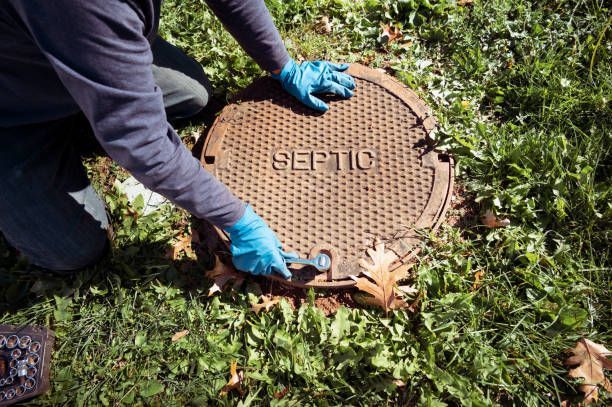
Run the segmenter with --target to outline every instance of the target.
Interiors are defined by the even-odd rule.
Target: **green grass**
[[[318,293],[311,292],[307,303],[295,311],[285,302],[270,312],[256,315],[248,309],[259,288],[254,282],[212,299],[206,296],[209,283],[200,276],[213,260],[169,262],[163,253],[172,238],[190,229],[186,214],[170,209],[148,216],[136,216],[124,198],[113,192],[107,179],[95,179],[105,193],[117,234],[110,258],[69,280],[30,273],[25,264],[0,247],[0,305],[8,310],[0,314],[3,323],[43,324],[54,329],[58,336],[52,364],[52,391],[31,404],[260,405],[559,405],[563,399],[580,400],[562,365],[565,353],[581,336],[610,346],[610,239],[612,204],[610,168],[611,110],[610,11],[603,1],[476,1],[471,6],[459,7],[451,0],[320,0],[286,1],[267,1],[294,58],[321,58],[366,63],[384,69],[411,87],[432,106],[441,125],[436,137],[440,148],[450,151],[457,161],[457,177],[468,207],[475,206],[477,214],[457,209],[453,215],[465,217],[458,227],[448,225],[428,239],[416,268],[416,283],[423,297],[419,313],[396,312],[386,317],[378,310],[341,308],[335,316],[326,317],[313,304]],[[229,96],[261,73],[206,9],[203,0],[166,0],[162,33],[202,63],[221,97]],[[234,359],[245,372],[245,395],[218,396]],[[476,216],[489,208],[512,220],[509,228],[491,230],[481,227]],[[385,46],[378,37],[383,23],[397,24],[405,39]],[[333,28],[331,34],[317,34],[314,27],[321,16],[329,16]],[[187,328],[191,334],[172,344],[172,334]],[[474,288],[475,273],[484,273],[480,285]],[[279,401],[274,396],[287,387],[286,395]],[[124,176],[114,167],[109,176]],[[611,401],[604,393],[601,404]]]

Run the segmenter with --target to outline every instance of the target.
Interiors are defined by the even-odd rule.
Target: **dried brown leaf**
[[[401,31],[398,27],[394,26],[390,26],[389,24],[385,24],[380,27],[382,31],[380,37],[386,44],[390,44],[395,41],[399,40],[403,38]]]
[[[371,306],[378,307],[380,306],[379,301],[375,299],[375,297],[371,295],[364,292],[358,291],[353,294],[352,297],[355,302],[363,306]]]
[[[283,387],[282,389],[274,393],[274,398],[279,400],[284,398],[288,392],[289,391],[289,387]]]
[[[580,392],[584,393],[584,397],[583,401],[584,405],[588,405],[594,402],[597,402],[598,400],[599,391],[598,386],[594,385],[583,384],[578,386],[578,388]]]
[[[485,274],[486,273],[482,270],[478,271],[477,271],[474,276],[474,282],[472,288],[472,290],[476,290],[477,289],[482,285],[482,281]]]
[[[190,331],[188,330],[185,330],[177,332],[171,337],[171,341],[174,342],[178,341],[179,340],[189,334]]]
[[[241,284],[244,280],[244,274],[239,272],[234,267],[224,263],[215,255],[215,265],[213,269],[206,272],[206,276],[213,281],[213,285],[210,287],[208,295],[209,297],[218,292],[221,292],[228,282],[233,280],[235,284]]]
[[[409,285],[405,285],[403,286],[399,286],[398,285],[397,290],[402,292],[408,295],[413,296],[414,294],[418,294],[419,290],[414,287],[415,286]]]
[[[383,242],[376,242],[374,250],[368,249],[368,254],[372,261],[372,263],[360,258],[359,265],[366,270],[362,274],[368,278],[352,276],[351,277],[356,283],[357,288],[372,295],[371,304],[382,307],[387,312],[393,309],[404,308],[409,305],[399,297],[395,287],[397,282],[406,275],[409,265],[404,265],[392,271],[390,270],[391,266],[398,258],[396,253],[385,251]]]
[[[421,304],[421,299],[420,297],[418,298],[410,304],[409,303],[408,307],[405,309],[409,312],[414,314],[415,313],[418,311]]]
[[[473,0],[457,0],[457,5],[460,6],[469,6],[473,4]]]
[[[112,367],[113,370],[118,370],[122,369],[127,365],[127,361],[123,359],[116,360]]]
[[[239,392],[242,396],[243,392],[241,387],[241,383],[242,383],[244,379],[244,375],[243,371],[237,371],[237,361],[232,361],[230,367],[230,378],[228,382],[221,390],[219,394],[221,396],[226,396],[230,391],[235,390]]]
[[[413,41],[407,41],[398,46],[403,49],[407,50],[413,47],[414,44]]]
[[[510,225],[510,220],[506,218],[504,219],[500,219],[495,215],[493,211],[487,210],[483,216],[482,221],[485,226],[491,228],[499,228],[506,227]]]
[[[185,234],[178,239],[172,246],[172,260],[178,260],[181,256],[181,252],[184,252],[185,255],[190,258],[196,258],[195,254],[191,246],[192,238],[190,234]]]
[[[329,19],[329,17],[325,16],[323,16],[317,23],[315,26],[316,33],[317,32],[321,34],[328,34],[332,32],[332,25]]]
[[[372,306],[381,307],[380,301],[373,296],[363,292],[356,292],[353,296],[354,301],[361,305],[368,306]],[[396,297],[395,300],[393,309],[404,309],[411,313],[415,313],[418,311],[420,303],[420,299],[418,298],[410,303],[406,302],[403,298]]]
[[[604,369],[612,370],[612,360],[608,359],[612,352],[608,351],[603,345],[595,343],[587,339],[583,338],[577,342],[575,347],[570,350],[572,356],[568,357],[565,362],[565,366],[572,367],[567,374],[571,377],[577,379],[581,378],[584,381],[579,385],[578,390],[584,394],[583,402],[586,405],[598,400],[599,385],[601,385],[609,391],[612,387],[605,376]]]
[[[263,295],[261,296],[262,302],[257,304],[252,305],[251,310],[255,312],[258,315],[260,311],[264,310],[267,312],[275,305],[279,303],[281,299],[281,297],[272,297],[268,295]]]

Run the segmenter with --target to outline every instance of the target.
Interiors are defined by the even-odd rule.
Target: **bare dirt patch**
[[[341,305],[352,309],[360,306],[352,299],[352,294],[356,289],[330,290],[314,289],[315,295],[314,305],[323,311],[326,316],[333,315]],[[303,304],[309,302],[308,290],[284,285],[278,282],[269,280],[263,278],[258,281],[261,285],[263,292],[274,296],[280,296],[284,298],[295,307],[297,308]]]
[[[463,229],[466,229],[478,224],[479,209],[479,205],[475,202],[473,194],[469,193],[464,186],[456,182],[454,189],[450,207],[448,211],[446,221],[449,225]]]

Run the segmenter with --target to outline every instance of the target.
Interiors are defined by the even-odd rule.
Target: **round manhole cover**
[[[240,198],[249,203],[277,234],[285,249],[310,258],[320,252],[331,254],[332,266],[328,272],[320,273],[312,267],[292,268],[294,285],[328,287],[349,286],[355,284],[348,276],[360,274],[358,260],[366,257],[366,249],[372,247],[375,240],[382,240],[404,262],[416,253],[419,228],[437,228],[443,216],[452,190],[452,163],[450,158],[428,147],[427,136],[436,124],[427,107],[414,93],[389,76],[366,67],[354,64],[348,72],[356,79],[357,88],[353,97],[347,100],[324,98],[331,108],[323,115],[303,106],[284,91],[276,81],[270,78],[260,78],[241,93],[236,102],[224,109],[211,129],[202,154],[202,164],[222,181]]]

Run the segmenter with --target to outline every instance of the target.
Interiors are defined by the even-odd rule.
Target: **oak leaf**
[[[231,390],[237,390],[242,396],[243,392],[241,385],[244,379],[244,375],[243,371],[237,371],[237,362],[233,361],[230,365],[230,378],[228,382],[220,391],[219,396],[226,396]]]
[[[241,284],[244,280],[244,274],[239,272],[234,267],[224,263],[215,255],[215,265],[213,269],[206,272],[206,276],[213,281],[213,285],[210,287],[208,295],[209,297],[218,292],[221,292],[227,283],[233,280],[235,284]]]
[[[363,259],[359,259],[359,265],[366,270],[361,273],[368,278],[360,277],[350,276],[356,283],[357,288],[374,296],[369,300],[372,305],[376,305],[382,307],[386,313],[390,310],[404,308],[408,307],[408,304],[399,297],[396,287],[396,283],[406,276],[406,272],[411,265],[402,265],[394,270],[390,270],[391,266],[398,258],[396,254],[385,250],[383,242],[376,242],[374,250],[368,248],[367,252],[373,262],[371,263]]]
[[[171,341],[174,342],[178,341],[179,340],[189,334],[190,331],[188,330],[185,330],[177,332],[171,337]]]
[[[262,295],[261,297],[262,301],[261,303],[255,304],[252,305],[251,310],[255,312],[258,315],[260,311],[264,310],[267,312],[275,305],[279,303],[281,299],[281,297],[272,297],[268,295]]]
[[[504,219],[500,219],[495,215],[493,211],[487,210],[483,216],[482,221],[485,226],[489,228],[497,228],[506,227],[510,225],[510,220],[506,218]]]
[[[603,345],[595,343],[587,339],[583,338],[577,342],[575,347],[569,351],[573,354],[565,360],[565,365],[569,367],[575,366],[569,370],[568,376],[577,379],[581,378],[584,381],[579,385],[578,390],[584,394],[583,402],[586,405],[598,400],[599,385],[602,385],[608,392],[612,391],[612,386],[609,380],[605,377],[604,369],[608,370],[612,369],[612,360],[608,359],[612,352],[608,351]]]

